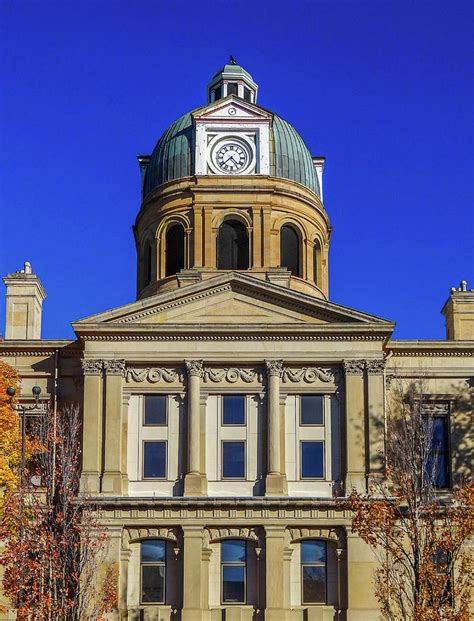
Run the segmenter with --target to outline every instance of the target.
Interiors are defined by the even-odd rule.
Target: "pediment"
[[[231,122],[236,120],[243,121],[269,121],[271,118],[271,114],[254,105],[234,96],[230,96],[225,98],[207,106],[200,111],[194,113],[194,118],[199,121],[224,121]]]
[[[93,327],[107,331],[108,327],[126,330],[183,328],[194,329],[233,329],[293,329],[338,327],[347,329],[378,328],[390,333],[394,327],[391,322],[268,282],[240,273],[228,273],[136,302],[83,319],[74,323],[73,328],[78,333]]]

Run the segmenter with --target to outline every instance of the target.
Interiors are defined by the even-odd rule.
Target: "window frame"
[[[154,538],[152,539],[145,539],[140,541],[140,605],[162,605],[166,603],[167,579],[167,567],[168,545],[167,540]],[[143,601],[143,567],[164,567],[163,586],[163,597],[162,601]],[[142,551],[141,546],[143,541],[151,541],[149,540],[163,542],[165,547],[165,560],[157,562],[158,561],[142,562]]]
[[[247,440],[235,439],[221,439],[221,480],[247,481]],[[244,468],[244,472],[243,476],[237,476],[239,477],[232,476],[232,477],[224,475],[224,443],[236,443],[243,444],[244,448],[244,457],[243,462]]]
[[[312,440],[300,439],[299,442],[300,472],[299,471],[300,480],[309,481],[319,481],[326,480],[326,462],[325,464],[326,456],[326,440]],[[322,477],[315,477],[303,476],[303,443],[314,444],[318,443],[322,445]]]
[[[305,428],[309,428],[313,427],[320,428],[324,428],[326,424],[325,403],[325,394],[317,393],[310,393],[306,394],[299,394],[299,426]],[[302,423],[303,403],[303,399],[306,397],[319,397],[321,400],[322,423]]]
[[[327,541],[322,539],[305,539],[300,541],[300,573],[301,595],[301,605],[322,606],[327,605],[328,597],[328,548]],[[305,566],[324,567],[325,580],[324,582],[325,596],[323,602],[307,602],[304,598],[304,584],[303,575]],[[302,547],[305,542],[309,542],[314,541],[324,543],[325,549],[325,563],[304,563],[302,560]]]
[[[247,575],[248,553],[248,541],[244,539],[232,538],[220,540],[221,549],[220,547],[220,597],[221,605],[245,605],[247,602]],[[224,600],[224,590],[223,586],[224,582],[223,580],[224,576],[224,566],[229,566],[244,567],[244,596],[243,601],[236,602],[232,602]],[[245,545],[245,561],[222,561],[222,543],[229,541],[242,541]]]
[[[141,472],[143,481],[164,481],[168,480],[168,440],[156,439],[142,439],[142,467]],[[151,444],[153,443],[159,443],[165,445],[165,472],[164,476],[160,477],[155,477],[145,476],[145,444]]]
[[[143,405],[142,422],[142,426],[146,428],[163,427],[168,427],[169,419],[169,403],[168,394],[154,393],[148,393],[143,395]],[[163,397],[165,401],[165,423],[146,423],[146,401],[148,397]]]
[[[221,396],[221,426],[227,428],[238,427],[242,428],[247,426],[247,402],[246,395],[239,393],[233,394],[226,394]],[[224,421],[225,403],[225,399],[228,397],[241,397],[243,401],[244,411],[244,423],[225,423]]]

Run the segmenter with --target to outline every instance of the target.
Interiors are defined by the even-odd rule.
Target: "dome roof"
[[[164,132],[152,153],[145,175],[143,189],[144,196],[162,184],[172,180],[192,175],[193,113],[199,108],[184,115],[178,119]],[[277,115],[273,113],[270,135],[270,175],[295,181],[305,186],[320,196],[319,183],[310,153],[299,133],[286,121]],[[231,65],[233,70],[237,65]]]
[[[253,80],[252,76],[241,66],[237,64],[232,64],[230,63],[225,65],[218,71],[214,74],[211,80],[212,81],[222,74],[226,74],[243,75],[247,77],[251,80]]]

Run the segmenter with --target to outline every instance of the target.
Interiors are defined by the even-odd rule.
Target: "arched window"
[[[152,263],[153,251],[152,244],[148,243],[145,248],[144,252],[143,261],[143,286],[147,287],[146,286],[150,284],[152,276]]]
[[[166,231],[166,266],[165,275],[167,276],[175,274],[184,268],[184,228],[179,224],[174,224]]]
[[[245,225],[238,221],[232,220],[227,220],[220,225],[217,242],[217,265],[218,269],[231,269],[244,270],[249,268],[249,243],[247,231]]]
[[[294,228],[288,225],[284,225],[281,229],[280,234],[280,267],[286,267],[294,276],[301,276],[300,263],[300,242],[298,234]]]
[[[321,249],[319,241],[317,238],[314,242],[313,255],[313,269],[314,281],[317,285],[320,281],[320,257]]]

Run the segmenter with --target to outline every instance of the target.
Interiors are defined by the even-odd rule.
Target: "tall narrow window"
[[[140,548],[141,560],[141,603],[165,603],[166,565],[166,540],[142,540]]]
[[[448,420],[446,416],[438,416],[432,418],[432,438],[431,453],[427,466],[428,472],[433,478],[435,488],[447,488],[449,485],[449,462],[448,437],[447,426]]]
[[[300,265],[300,242],[298,234],[292,226],[285,225],[281,227],[280,236],[280,267],[286,267],[294,276],[301,276]]]
[[[174,224],[166,231],[166,276],[175,274],[184,268],[184,228],[178,224]]]
[[[321,250],[320,245],[318,240],[316,239],[314,243],[313,254],[313,267],[314,281],[317,285],[320,281],[320,256]]]
[[[148,243],[145,249],[144,258],[143,256],[144,263],[144,267],[143,274],[144,272],[143,282],[143,286],[147,286],[151,282],[152,274],[152,263],[153,251],[152,244]]]
[[[247,546],[245,541],[229,539],[221,542],[221,595],[222,603],[245,603],[246,599],[246,580],[247,558]]]
[[[302,601],[303,604],[326,604],[326,570],[327,554],[326,543],[323,541],[311,540],[301,541],[301,567]]]
[[[217,265],[218,269],[230,269],[243,270],[249,268],[249,241],[246,227],[240,221],[228,220],[221,224],[218,234],[217,245]]]

